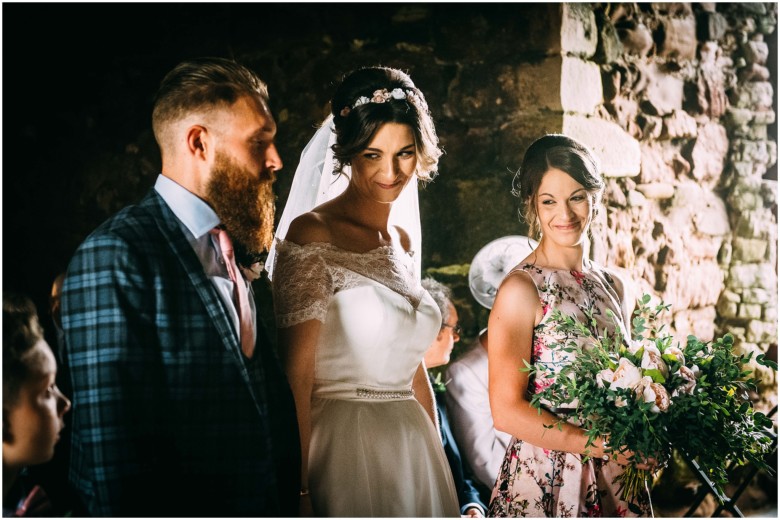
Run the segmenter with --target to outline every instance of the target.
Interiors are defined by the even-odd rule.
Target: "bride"
[[[436,425],[435,404],[423,361],[424,353],[441,328],[441,313],[420,282],[420,230],[416,180],[428,181],[435,173],[441,151],[425,99],[406,73],[390,68],[374,67],[355,70],[344,79],[331,101],[332,114],[304,150],[269,262],[280,347],[296,404],[302,452],[301,515],[384,517],[459,516],[457,496]]]

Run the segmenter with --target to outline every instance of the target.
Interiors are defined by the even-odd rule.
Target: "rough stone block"
[[[773,88],[771,82],[748,82],[738,85],[731,90],[730,99],[732,105],[741,108],[747,108],[754,111],[767,110],[772,110],[773,104]]]
[[[663,130],[661,137],[665,139],[675,139],[696,137],[698,132],[697,123],[695,119],[686,112],[681,110],[674,110],[672,114],[663,118]]]
[[[696,22],[693,16],[682,18],[664,18],[660,19],[660,25],[657,42],[658,46],[658,55],[663,58],[681,61],[686,61],[696,59],[697,42],[696,35]]]
[[[719,302],[717,306],[717,310],[720,317],[728,319],[736,318],[738,311],[738,304],[731,302]]]
[[[534,114],[543,110],[562,112],[560,101],[561,57],[555,56],[533,63],[520,63],[501,65],[481,63],[471,63],[464,66],[449,86],[450,94],[447,105],[453,117],[469,121],[472,126],[482,123],[495,126],[497,121],[507,120],[520,114]],[[485,81],[485,77],[492,77],[491,81]]]
[[[618,31],[621,43],[626,53],[633,56],[646,57],[652,48],[654,43],[652,34],[649,28],[641,22],[637,23],[625,24]]]
[[[778,184],[777,180],[771,179],[762,179],[761,184],[760,193],[764,201],[765,206],[769,206],[776,205],[778,201]]]
[[[701,127],[691,153],[691,158],[693,165],[692,173],[694,178],[711,186],[718,182],[723,173],[724,161],[729,149],[729,142],[726,129],[722,126],[714,122],[709,122]]]
[[[581,141],[590,147],[600,162],[602,173],[608,177],[615,177],[636,176],[640,170],[640,151],[638,142],[617,125],[608,121],[593,117],[589,118],[577,115],[565,114],[563,121],[563,132],[568,135]]]
[[[612,206],[626,207],[627,203],[627,200],[625,188],[614,178],[606,179],[606,185],[603,199],[605,204],[608,204]]]
[[[616,29],[613,24],[609,22],[603,14],[599,14],[603,22],[599,24],[600,29],[596,53],[593,58],[600,63],[614,63],[619,59],[623,52],[623,48]]]
[[[726,270],[731,263],[733,251],[733,247],[730,241],[725,240],[722,244],[717,256],[718,263]]]
[[[684,79],[672,74],[658,63],[652,63],[648,65],[640,66],[641,73],[646,82],[645,90],[640,94],[643,99],[641,105],[646,112],[651,115],[663,115],[670,114],[676,110],[682,110],[684,86]]]
[[[746,337],[747,341],[755,343],[772,343],[777,341],[777,323],[759,321],[758,319],[748,323]]]
[[[673,198],[668,210],[667,216],[672,228],[682,230],[689,229],[691,222],[699,233],[710,236],[723,236],[730,232],[728,213],[724,201],[712,191],[705,189],[695,182],[689,181],[683,181],[678,184]]]
[[[703,308],[691,309],[675,313],[673,325],[676,332],[675,336],[687,337],[689,335],[693,335],[703,341],[712,341],[715,335],[715,326],[716,312],[714,307],[709,306]]]
[[[765,304],[762,317],[762,320],[767,322],[778,323],[778,309],[775,294],[775,301],[771,301],[767,304]]]
[[[575,58],[564,57],[562,64],[560,95],[560,102],[564,111],[591,115],[603,101],[601,74],[599,67],[594,63]]]
[[[675,156],[679,154],[679,147],[676,147],[669,142],[652,142],[640,141],[641,165],[641,174],[638,180],[644,183],[649,183],[660,182],[671,183],[676,180],[676,173],[673,165]]]
[[[733,290],[737,290],[758,287],[760,288],[773,287],[772,283],[776,283],[777,277],[771,264],[766,263],[764,264],[738,264],[732,265],[730,269],[727,283],[727,287]]]
[[[561,56],[552,56],[544,59],[539,62],[524,64],[515,68],[514,73],[507,73],[498,80],[505,85],[504,90],[516,89],[511,92],[518,101],[518,105],[522,111],[530,111],[544,109],[559,112],[563,110],[561,103],[562,66],[563,60]]]
[[[656,182],[658,183],[640,184],[637,185],[636,189],[649,199],[655,199],[662,200],[672,198],[675,192],[675,186],[669,183]]]
[[[749,303],[740,303],[737,317],[741,319],[745,319],[756,320],[761,318],[762,314],[762,309],[761,305],[757,304]]]
[[[754,140],[760,141],[767,140],[768,136],[767,125],[757,125],[755,124],[750,126],[748,133],[746,135],[747,138]]]
[[[761,110],[753,113],[753,123],[761,125],[770,125],[774,123],[776,118],[775,110]]]
[[[752,121],[754,115],[753,111],[748,108],[744,108],[728,107],[726,110],[726,122],[733,127],[740,127],[745,126]]]
[[[676,308],[683,309],[687,308],[715,306],[724,287],[723,281],[724,275],[719,265],[714,260],[688,261],[683,265],[664,265],[661,270],[666,274],[666,286],[662,297],[665,302],[670,303]]]
[[[766,63],[769,53],[768,43],[761,41],[756,41],[752,40],[745,43],[742,47],[744,56],[748,63],[762,65]]]
[[[768,68],[762,65],[755,63],[751,63],[739,70],[738,75],[739,82],[769,81],[770,77],[770,72]]]
[[[697,16],[697,38],[701,41],[707,41],[720,40],[723,36],[728,28],[728,23],[724,16],[713,10],[705,10]]]
[[[733,242],[734,252],[734,259],[737,261],[747,263],[756,262],[760,262],[766,259],[768,243],[764,240],[741,238],[743,237],[735,237]],[[747,300],[751,302],[756,300]]]
[[[751,288],[743,291],[742,296],[742,300],[749,303],[758,303],[763,305],[769,303],[769,291],[764,288]]]
[[[776,16],[762,16],[757,19],[756,30],[765,35],[769,35],[773,33],[776,27],[777,23]]]
[[[736,318],[740,301],[740,297],[738,294],[728,290],[724,290],[720,296],[716,308],[719,315],[723,318]]]
[[[628,193],[627,202],[630,207],[644,207],[647,203],[647,198],[640,192],[636,190],[630,190]]]
[[[750,238],[755,238],[768,239],[771,236],[777,237],[776,228],[776,223],[773,215],[769,209],[765,208],[758,208],[753,210],[738,212],[734,229],[736,235],[741,237]]]
[[[594,13],[589,4],[583,3],[562,3],[561,39],[561,50],[565,53],[586,57],[592,57],[596,51],[598,40],[598,30]]]
[[[732,141],[732,160],[742,162],[751,162],[766,165],[772,165],[776,159],[776,148],[773,142],[763,141],[755,141],[743,139],[736,139]]]

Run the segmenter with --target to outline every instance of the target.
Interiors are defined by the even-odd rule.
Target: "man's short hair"
[[[222,58],[208,57],[194,59],[182,62],[167,74],[162,81],[155,98],[152,120],[154,135],[161,149],[165,144],[167,127],[170,123],[178,121],[193,113],[219,106],[230,106],[244,95],[259,96],[264,102],[268,102],[268,87],[254,72],[232,60]]]

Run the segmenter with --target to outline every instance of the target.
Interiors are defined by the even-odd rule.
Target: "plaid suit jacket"
[[[299,451],[293,399],[274,352],[260,333],[253,361],[245,361],[225,308],[176,219],[161,197],[153,189],[138,205],[127,207],[95,230],[78,249],[69,266],[62,294],[62,317],[66,346],[66,366],[73,384],[72,450],[69,478],[91,514],[98,516],[261,516],[295,515],[298,501]]]

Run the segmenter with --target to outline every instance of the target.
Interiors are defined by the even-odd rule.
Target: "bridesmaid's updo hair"
[[[536,207],[536,201],[540,184],[545,173],[553,168],[563,171],[584,187],[591,196],[594,209],[600,204],[604,188],[604,183],[600,175],[600,167],[597,160],[587,147],[573,138],[560,134],[548,134],[538,139],[528,147],[521,166],[514,178],[512,193],[520,198],[524,205],[523,219],[530,225],[533,235],[538,236],[540,228]]]
[[[377,131],[386,123],[396,123],[408,125],[412,130],[415,140],[417,159],[416,174],[421,181],[430,181],[437,173],[438,161],[443,152],[439,147],[437,134],[423,94],[414,84],[408,74],[396,69],[384,67],[368,67],[355,70],[345,77],[330,103],[336,131],[336,142],[332,148],[337,163],[334,173],[341,173],[354,157],[367,148]]]

